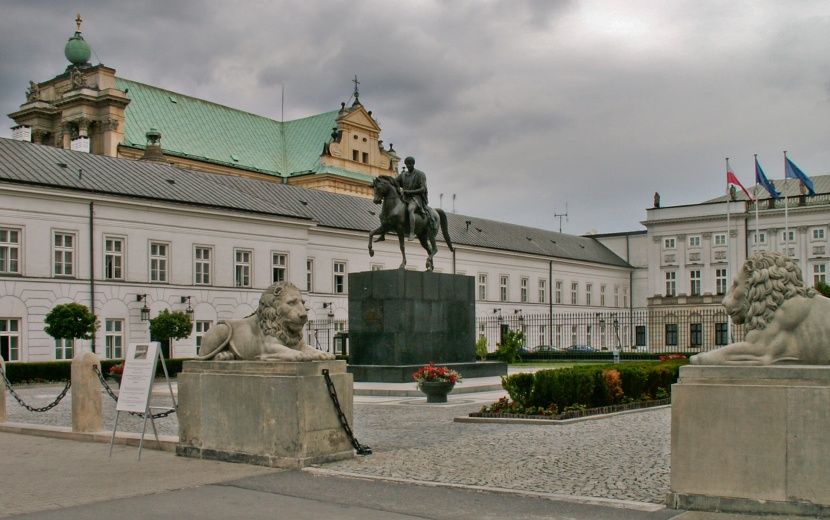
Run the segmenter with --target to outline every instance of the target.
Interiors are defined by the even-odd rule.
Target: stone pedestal
[[[353,381],[343,361],[299,362],[213,361],[186,361],[178,379],[179,408],[178,413],[180,442],[176,450],[178,455],[192,457],[294,469],[316,464],[354,458],[354,450],[341,425],[322,373],[322,369],[328,369],[346,418],[353,426]]]
[[[506,374],[506,365],[502,363],[491,363],[476,367],[475,342],[475,279],[468,276],[397,269],[354,273],[349,274],[349,371],[353,373],[356,381],[367,382],[413,382],[412,373],[432,361],[439,365],[452,365],[465,377],[482,377]]]
[[[71,363],[71,386],[72,432],[100,432],[103,428],[101,382],[92,367],[97,366],[99,373],[101,368],[100,359],[91,352],[77,352]]]
[[[687,366],[681,368],[679,382],[672,387],[671,485],[666,505],[678,509],[743,513],[830,516],[830,374],[830,367],[816,366],[739,367],[727,366]]]

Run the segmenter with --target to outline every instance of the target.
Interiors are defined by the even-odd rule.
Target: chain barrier
[[[360,444],[355,437],[341,408],[334,385],[330,377],[328,369],[323,369],[322,371],[330,396],[335,408],[342,427],[356,451],[358,455],[372,455],[372,449],[368,446]]]
[[[19,404],[31,412],[45,412],[53,408],[59,404],[62,399],[66,396],[71,385],[71,379],[67,381],[65,387],[52,403],[46,406],[38,408],[33,407],[24,402],[22,399],[14,390],[11,383],[7,377],[5,371],[0,367],[0,375],[1,373],[5,385],[11,394]]]
[[[115,401],[117,402],[118,399],[107,382],[103,375],[99,370],[97,365],[93,365],[93,369],[98,376],[100,382],[109,396]],[[176,411],[175,409],[162,412],[150,416],[154,419],[163,418],[168,416]],[[140,417],[144,417],[144,414],[139,412],[127,412],[131,415]]]

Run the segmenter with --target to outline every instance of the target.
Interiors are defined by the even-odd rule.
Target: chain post
[[[340,405],[336,390],[330,376],[328,369],[323,369],[322,374],[325,380],[329,394],[334,405],[342,427],[356,451],[358,455],[372,455],[372,449],[368,446],[360,444],[355,437],[346,417],[343,412]]]

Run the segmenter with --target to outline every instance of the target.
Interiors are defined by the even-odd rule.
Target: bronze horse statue
[[[369,237],[369,250],[370,256],[374,256],[373,243],[373,237],[380,235],[376,241],[383,241],[387,232],[397,233],[402,257],[400,268],[405,268],[406,264],[405,245],[404,239],[407,229],[408,213],[405,202],[401,198],[398,184],[395,178],[387,175],[381,175],[374,180],[372,185],[374,192],[374,203],[383,205],[380,216],[380,227],[370,232]],[[438,230],[430,225],[425,215],[415,212],[414,233],[428,254],[426,262],[426,271],[434,270],[433,258],[437,251],[436,237]],[[446,214],[442,209],[428,208],[435,222],[440,221],[441,230],[450,251],[454,251],[448,231],[448,222]]]

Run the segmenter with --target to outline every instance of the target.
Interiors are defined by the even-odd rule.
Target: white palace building
[[[0,353],[9,363],[68,359],[76,348],[89,349],[106,358],[121,358],[127,343],[149,340],[147,319],[166,309],[192,313],[194,335],[165,347],[170,357],[194,357],[201,337],[217,320],[243,317],[253,312],[263,289],[275,281],[289,280],[305,291],[310,318],[308,341],[325,350],[337,350],[336,333],[348,331],[348,273],[376,269],[395,269],[401,261],[396,240],[375,244],[376,256],[368,256],[368,232],[377,226],[379,209],[370,199],[372,179],[383,174],[396,174],[400,158],[391,145],[384,148],[379,125],[357,96],[353,105],[294,121],[280,122],[116,76],[114,69],[88,63],[90,49],[78,30],[66,43],[67,69],[50,80],[31,82],[23,104],[9,116],[16,122],[13,139],[0,139]],[[440,243],[435,271],[475,276],[479,335],[487,338],[490,351],[506,327],[523,328],[529,347],[586,344],[599,348],[702,347],[727,340],[724,314],[706,321],[694,316],[717,312],[731,278],[730,269],[740,265],[755,246],[755,204],[739,197],[730,202],[731,230],[726,227],[726,196],[697,205],[650,208],[642,230],[608,235],[576,236],[457,214],[448,214],[454,254]],[[830,214],[830,176],[815,176],[816,197],[804,197],[792,181],[786,227],[783,204],[760,201],[758,247],[784,251],[797,259],[809,280],[825,280]],[[56,342],[43,331],[45,316],[55,305],[74,301],[88,306],[102,324],[94,341]],[[425,255],[413,242],[407,248],[409,267],[423,270]]]

